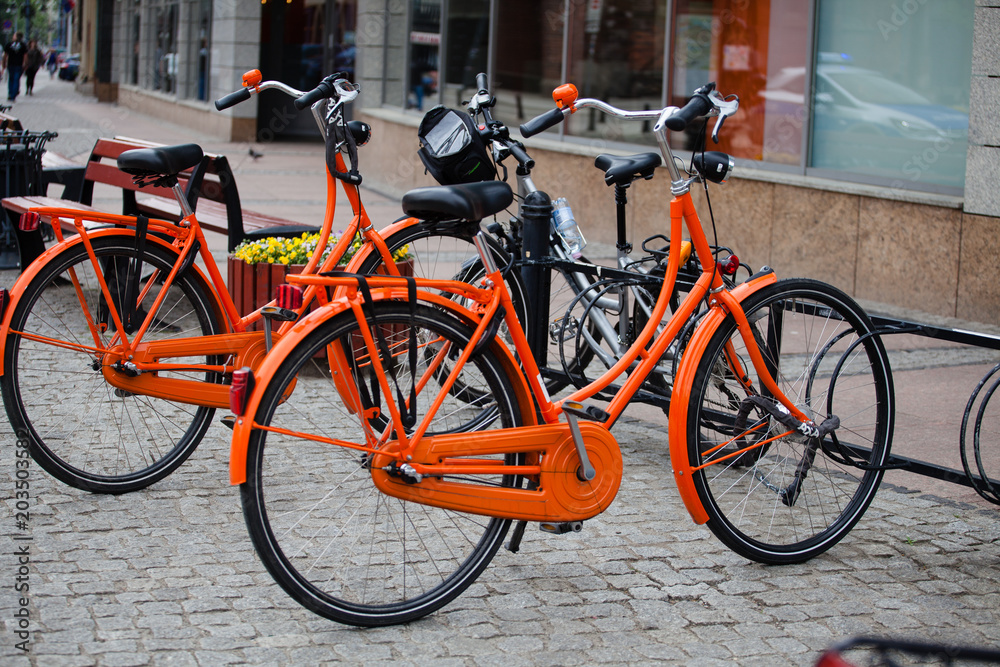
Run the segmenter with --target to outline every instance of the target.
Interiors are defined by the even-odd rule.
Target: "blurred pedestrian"
[[[58,67],[58,53],[55,48],[49,49],[46,66],[50,74],[50,79],[54,77]]]
[[[24,57],[24,68],[26,80],[26,94],[30,96],[33,95],[33,89],[35,77],[42,65],[44,60],[44,56],[38,47],[36,40],[29,40],[27,52]]]
[[[22,32],[16,32],[14,39],[5,46],[2,62],[8,73],[8,101],[14,102],[20,91],[20,82],[27,46],[24,42]]]

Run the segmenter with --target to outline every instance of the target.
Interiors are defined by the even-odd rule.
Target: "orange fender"
[[[717,306],[712,308],[695,330],[683,354],[674,383],[674,389],[671,399],[668,419],[670,458],[678,490],[687,510],[696,524],[703,524],[708,520],[708,516],[699,498],[694,485],[688,449],[687,432],[688,408],[691,391],[698,365],[709,342],[728,314],[723,308]],[[772,272],[740,285],[732,290],[732,295],[741,303],[752,294],[778,280]]]
[[[233,432],[230,456],[230,481],[234,486],[246,482],[247,453],[248,443],[251,431],[252,416],[256,414],[264,389],[292,349],[323,321],[351,309],[346,297],[339,297],[295,323],[279,340],[255,373],[255,385],[244,411],[244,416],[237,417]],[[503,344],[494,340],[491,344],[509,378],[514,384],[524,425],[536,425],[535,410],[530,389],[512,352]],[[437,294],[418,291],[418,300],[449,312],[471,326],[475,326],[480,318],[475,314],[449,299]],[[407,296],[407,288],[382,288],[371,290],[374,301],[389,300],[404,300]],[[349,396],[344,399],[349,406],[351,400]]]
[[[6,307],[0,327],[0,377],[5,373],[4,361],[10,321],[27,286],[41,271],[54,256],[75,245],[83,244],[80,235],[74,235],[46,250],[20,274],[10,291],[10,301]],[[222,323],[224,334],[233,331],[223,307],[211,283],[199,267],[193,264],[190,270],[195,271],[196,279],[212,302],[217,321]],[[135,234],[133,229],[110,228],[90,232],[86,235],[91,241],[108,236],[122,236],[134,238]],[[177,249],[159,237],[150,235],[146,238],[146,244],[155,244],[177,255]]]

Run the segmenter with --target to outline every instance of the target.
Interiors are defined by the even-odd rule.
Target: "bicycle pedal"
[[[233,415],[226,415],[219,420],[222,425],[232,430],[234,429],[236,421],[236,417]]]
[[[582,531],[582,521],[572,521],[570,522],[544,522],[539,524],[540,530],[549,533],[558,535],[572,532],[577,533]]]
[[[605,422],[610,419],[610,414],[598,407],[593,405],[586,405],[579,403],[564,401],[562,408],[563,412],[570,414],[578,418],[592,421]]]
[[[297,313],[293,310],[282,308],[275,306],[268,306],[261,309],[261,315],[265,318],[277,321],[294,321],[297,317]]]

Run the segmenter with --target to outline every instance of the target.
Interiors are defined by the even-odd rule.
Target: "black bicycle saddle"
[[[185,144],[162,147],[135,149],[123,152],[117,159],[118,169],[135,176],[152,176],[156,175],[165,176],[175,175],[198,164],[203,159],[203,152],[200,146],[196,144]]]
[[[656,167],[661,166],[662,160],[660,154],[651,152],[625,156],[615,156],[607,154],[600,154],[595,161],[595,166],[605,171],[605,180],[608,185],[617,185],[626,186],[638,178],[651,178]]]
[[[419,188],[407,192],[402,199],[403,210],[406,215],[431,221],[461,219],[477,222],[504,209],[512,203],[514,194],[506,183],[498,181],[488,181],[465,184]]]

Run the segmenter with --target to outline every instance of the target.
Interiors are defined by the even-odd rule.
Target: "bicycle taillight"
[[[32,211],[25,211],[20,217],[18,227],[21,232],[31,232],[35,231],[39,228],[41,217],[39,213]]]
[[[229,396],[230,400],[230,408],[233,413],[238,416],[243,416],[245,411],[247,401],[254,387],[254,379],[252,371],[249,367],[245,367],[233,372]]]
[[[2,320],[5,313],[6,308],[10,300],[9,290],[5,289],[0,289],[0,320]]]
[[[303,296],[303,290],[298,285],[282,284],[277,287],[276,301],[279,308],[296,311],[302,306]]]
[[[836,651],[826,651],[819,659],[816,663],[815,667],[855,667],[854,664],[847,661]]]

